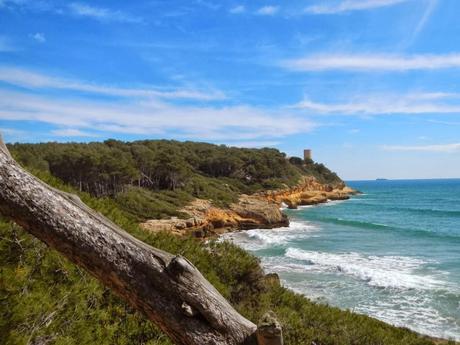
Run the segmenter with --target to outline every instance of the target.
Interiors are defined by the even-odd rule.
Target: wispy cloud
[[[0,127],[0,134],[15,135],[22,134],[26,133],[24,131],[12,128],[10,128]]]
[[[460,126],[460,122],[451,121],[447,121],[435,120],[431,119],[433,120],[428,120],[428,122],[438,124],[449,126]]]
[[[329,1],[328,3],[323,3],[310,6],[305,9],[305,13],[318,14],[336,14],[354,11],[367,10],[385,7],[392,6],[406,2],[411,0],[342,0],[338,2]]]
[[[264,6],[260,8],[256,11],[256,14],[260,15],[271,16],[276,14],[279,10],[279,6],[274,6],[270,5],[268,6]]]
[[[94,84],[83,81],[69,79],[65,79],[34,72],[27,70],[9,67],[4,67],[0,66],[0,81],[22,87],[34,89],[56,89],[69,90],[114,96],[127,97],[152,98],[177,99],[188,99],[208,101],[213,100],[221,100],[226,98],[223,92],[215,90],[211,90],[175,89],[166,90],[152,87],[140,88],[124,88]]]
[[[413,34],[413,39],[415,39],[420,33],[424,28],[431,17],[438,4],[438,0],[429,0],[427,4],[427,6],[416,27]]]
[[[240,14],[245,12],[246,11],[246,7],[243,5],[238,5],[233,7],[228,11],[232,14]]]
[[[426,26],[427,26],[437,7],[440,0],[427,0],[421,3],[425,6],[418,20],[412,28],[407,30],[407,35],[406,39],[402,41],[402,46],[407,47],[411,45],[416,41],[418,37],[424,30]]]
[[[220,9],[222,5],[218,2],[207,1],[203,0],[195,0],[195,3],[202,6],[206,8],[214,11]]]
[[[113,87],[51,76],[22,69],[0,66],[0,81],[24,88],[24,91],[16,92],[0,89],[0,120],[9,121],[37,121],[59,127],[50,134],[57,136],[92,136],[94,130],[103,133],[118,133],[148,135],[169,135],[173,132],[176,137],[206,140],[260,142],[273,142],[271,138],[277,138],[296,133],[307,132],[313,128],[314,124],[295,114],[296,111],[272,110],[244,105],[228,106],[215,106],[206,102],[225,99],[223,92],[209,90],[201,91],[176,89],[172,90],[156,90],[152,88],[141,88],[137,89]],[[55,90],[72,91],[61,93],[57,96],[35,95],[38,90],[42,91]],[[95,101],[94,95],[100,94],[113,96],[115,101],[102,100]],[[176,104],[175,100],[184,98],[197,101],[195,105],[185,104]],[[82,92],[78,101],[65,98],[68,94],[74,97],[76,91]]]
[[[130,23],[138,23],[142,22],[142,19],[120,11],[115,11],[105,8],[100,7],[96,7],[83,3],[78,3],[77,2],[69,4],[69,9],[74,15],[92,18],[97,20],[106,21],[112,21]]]
[[[381,148],[386,151],[396,151],[419,152],[423,152],[446,153],[455,153],[460,152],[460,143],[452,143],[450,144],[441,144],[431,145],[413,146],[391,145],[383,145]]]
[[[236,147],[253,148],[274,147],[275,147],[281,143],[278,141],[231,141],[227,141],[225,144],[229,146]]]
[[[25,5],[29,2],[26,0],[0,0],[0,8],[5,7],[7,7],[9,5]]]
[[[7,142],[11,142],[24,141],[28,140],[29,137],[30,139],[30,133],[28,133],[25,131],[19,129],[4,127],[0,127],[0,139],[2,139]]]
[[[59,129],[53,130],[51,131],[51,135],[59,137],[96,137],[97,135],[82,131],[78,129],[69,128],[65,128],[63,129]]]
[[[287,60],[281,62],[281,66],[290,70],[296,71],[315,72],[334,70],[339,71],[356,71],[367,72],[371,71],[390,72],[399,72],[415,70],[431,70],[455,68],[460,68],[460,52],[455,54],[437,55],[398,55],[358,54],[327,54],[307,56],[303,58]]]
[[[82,2],[69,2],[66,4],[59,5],[49,1],[27,0],[0,0],[0,8],[4,7],[4,8],[13,10],[16,9],[27,10],[35,12],[44,12],[51,13],[55,15],[64,15],[66,16],[71,15],[79,17],[84,17],[94,19],[103,22],[112,22],[135,23],[143,23],[143,18],[118,10],[95,6]]]
[[[342,103],[325,103],[313,101],[307,98],[293,107],[306,110],[311,113],[316,114],[353,115],[371,115],[394,114],[453,114],[460,113],[460,94],[444,93],[439,92],[435,93],[413,93],[404,95],[388,94],[369,95],[364,97],[350,97],[350,101]]]
[[[243,105],[218,107],[212,106],[203,106],[177,105],[158,101],[154,102],[131,101],[127,102],[108,102],[89,100],[76,101],[66,99],[62,97],[51,97],[31,95],[27,93],[6,91],[0,89],[0,121],[32,121],[50,124],[62,128],[70,128],[84,132],[96,130],[100,133],[119,133],[145,135],[170,136],[181,138],[204,140],[237,141],[271,140],[293,134],[307,132],[314,128],[314,124],[301,117],[279,110],[271,110]]]
[[[46,42],[46,38],[44,34],[45,33],[36,32],[38,33],[31,34],[30,37],[35,40],[35,41],[39,43],[43,43]]]

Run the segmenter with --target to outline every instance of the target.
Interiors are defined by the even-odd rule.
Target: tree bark
[[[256,344],[255,336],[256,326],[236,312],[233,308],[186,258],[172,255],[141,242],[81,202],[78,197],[54,189],[25,171],[14,161],[0,137],[0,213],[16,222],[33,235],[61,253],[71,261],[82,267],[144,314],[164,331],[177,345],[229,345]]]

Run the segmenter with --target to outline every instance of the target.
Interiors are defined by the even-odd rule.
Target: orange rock
[[[282,203],[295,210],[299,205],[313,205],[326,202],[330,200],[343,200],[348,199],[350,195],[358,193],[344,184],[334,186],[322,184],[312,177],[304,177],[297,185],[277,190],[271,190],[249,195],[241,195],[238,202],[232,204],[227,208],[214,207],[209,200],[196,199],[180,211],[191,217],[187,219],[149,220],[140,226],[149,231],[170,231],[178,235],[191,234],[195,237],[204,238],[228,231],[258,228],[272,228],[284,226],[288,226],[289,221],[286,215],[279,210]]]

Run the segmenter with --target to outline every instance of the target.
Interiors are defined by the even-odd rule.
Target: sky
[[[345,179],[404,178],[460,178],[460,0],[294,0],[290,1],[230,0],[140,0],[134,1],[100,0],[94,1],[0,0],[0,130],[6,142],[87,141],[155,139],[191,140],[245,147],[275,147],[291,156],[301,156],[304,148],[312,149],[314,159],[325,164]]]

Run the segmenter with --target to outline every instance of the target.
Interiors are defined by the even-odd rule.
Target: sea
[[[227,234],[225,238],[248,250],[260,258],[266,272],[277,272],[285,286],[316,301],[371,316],[397,326],[403,326],[423,334],[449,339],[460,340],[460,179],[439,180],[397,180],[353,181],[346,184],[364,193],[345,201],[332,201],[326,204],[303,207],[296,210],[285,210],[291,219],[290,227],[268,230],[253,230]]]

